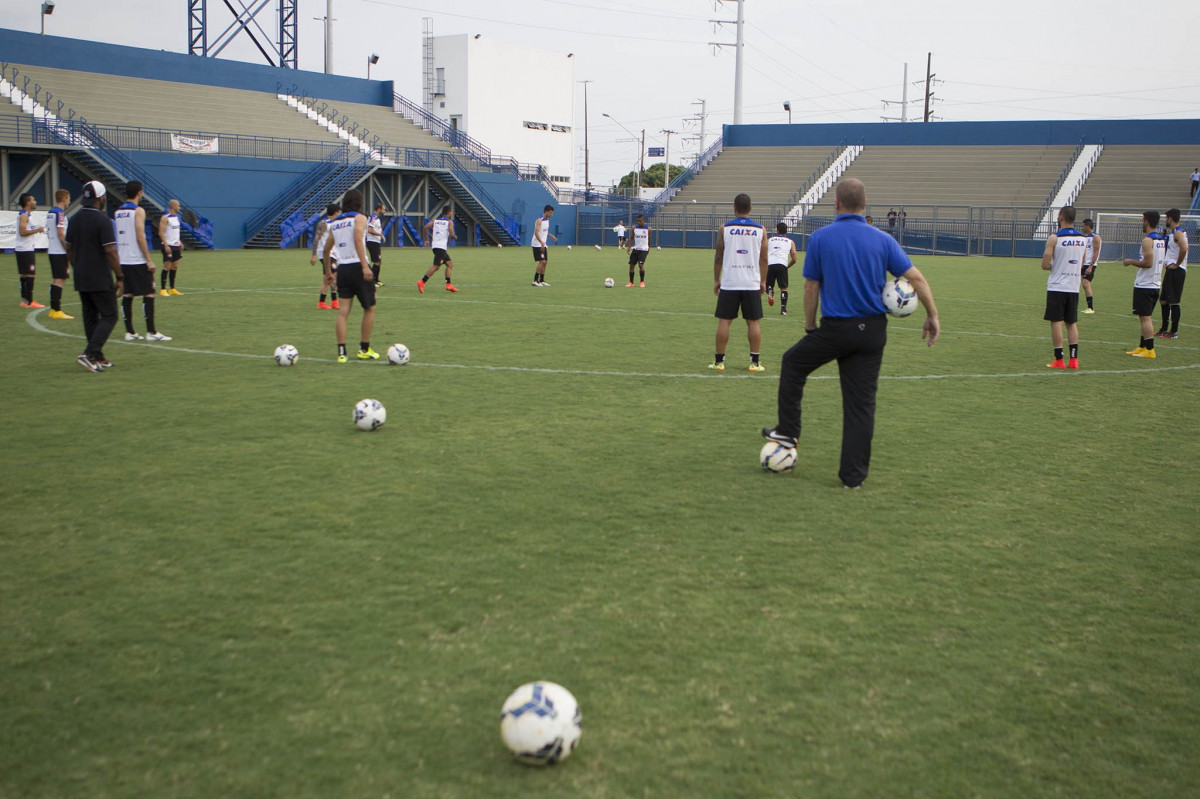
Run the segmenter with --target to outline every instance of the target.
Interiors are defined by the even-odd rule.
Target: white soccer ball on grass
[[[395,343],[388,348],[386,355],[388,362],[393,365],[404,365],[410,362],[410,351],[406,346],[400,343]]]
[[[538,681],[525,684],[516,689],[503,704],[501,715],[501,736],[506,746],[520,763],[539,766],[552,765],[566,759],[573,751],[581,736],[581,711],[575,698],[565,687],[552,682]]]
[[[607,288],[611,288],[615,286],[615,282],[613,278],[609,277],[605,279],[603,285]]]
[[[298,359],[298,350],[292,345],[288,344],[284,344],[277,347],[274,352],[274,359],[279,366],[291,366],[295,364]]]
[[[387,413],[385,407],[376,399],[363,399],[356,404],[353,417],[354,423],[358,429],[367,432],[376,430],[386,422]]]
[[[885,283],[882,295],[882,300],[888,313],[893,316],[900,317],[905,317],[913,313],[919,303],[916,293],[909,281],[903,278],[896,278]]]
[[[797,452],[795,447],[790,447],[775,441],[769,441],[761,448],[759,461],[763,471],[770,473],[787,473],[792,471],[797,461]]]
[[[572,245],[567,245],[566,249],[569,251],[572,250]]]

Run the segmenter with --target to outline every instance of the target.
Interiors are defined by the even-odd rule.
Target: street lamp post
[[[370,79],[371,70],[371,66],[377,64],[380,57],[377,53],[373,53],[367,57],[367,79]]]
[[[53,13],[56,4],[55,0],[45,0],[41,5],[41,35],[45,36],[45,18]]]
[[[790,100],[788,100],[783,102],[783,109],[787,112],[788,116],[788,124],[790,125],[792,122],[792,112]]]
[[[578,81],[583,84],[584,92],[584,144],[585,166],[585,192],[590,191],[590,153],[588,141],[588,84],[594,81],[590,80]]]
[[[664,189],[668,188],[671,182],[670,173],[670,136],[678,132],[668,129],[663,129],[660,132],[666,135],[666,144],[664,153],[665,157]]]

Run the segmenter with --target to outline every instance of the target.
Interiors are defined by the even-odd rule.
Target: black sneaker
[[[77,359],[77,363],[86,369],[92,372],[99,372],[103,370],[103,367],[93,361],[85,354],[81,354]]]
[[[761,434],[765,439],[779,443],[785,446],[795,448],[797,444],[797,438],[778,433],[772,428],[762,428]]]

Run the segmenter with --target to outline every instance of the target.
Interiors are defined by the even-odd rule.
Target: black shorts
[[[740,309],[742,317],[748,321],[763,319],[763,315],[761,294],[758,289],[750,290],[731,290],[721,289],[718,295],[715,316],[720,319],[730,320],[737,318]]]
[[[639,250],[635,249],[630,251],[629,260],[629,267],[640,266],[644,266],[648,254],[648,250]]]
[[[181,260],[182,247],[173,245],[169,247],[169,253],[164,249],[164,265],[169,263],[172,264],[176,263]]]
[[[36,261],[35,252],[31,251],[15,251],[18,273],[20,276],[34,276],[36,269]]]
[[[548,247],[532,247],[534,261],[537,262],[548,261]]]
[[[48,258],[50,265],[52,278],[64,280],[69,277],[69,268],[68,259],[66,254],[48,254]]]
[[[1075,324],[1078,320],[1078,306],[1079,296],[1078,292],[1069,292],[1047,291],[1046,296],[1046,304],[1044,320],[1054,322],[1064,322],[1068,324]]]
[[[773,264],[768,266],[767,285],[769,289],[777,283],[781,289],[787,289],[789,286],[789,268],[781,264]]]
[[[446,249],[434,248],[433,251],[433,266],[439,266],[452,261],[452,260]]]
[[[381,242],[366,241],[366,247],[370,260],[374,264],[379,264],[381,261]]]
[[[361,266],[356,264],[347,264],[337,272],[336,277],[337,288],[340,300],[350,297],[357,298],[363,310],[373,307],[376,303],[375,290],[375,284],[364,278]]]
[[[144,264],[136,265],[122,265],[122,291],[124,295],[142,296],[153,295],[155,291],[152,270]]]
[[[1132,314],[1140,316],[1152,316],[1159,299],[1160,293],[1159,289],[1145,288],[1134,287],[1133,293]]]
[[[1164,270],[1160,300],[1168,304],[1180,304],[1186,276],[1186,269],[1175,268]]]

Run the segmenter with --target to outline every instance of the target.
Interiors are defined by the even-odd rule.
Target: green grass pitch
[[[457,249],[454,296],[435,277],[423,297],[414,288],[429,251],[386,250],[373,347],[407,343],[411,365],[335,364],[334,312],[316,310],[318,275],[303,252],[187,252],[176,297],[158,299],[159,325],[173,343],[110,343],[111,371],[92,375],[76,365],[82,324],[22,310],[9,260],[0,403],[3,437],[0,559],[0,797],[567,797],[1192,796],[1200,782],[1200,458],[1200,327],[1190,324],[1150,362],[1125,355],[1137,342],[1129,271],[1104,263],[1096,277],[1097,315],[1082,317],[1081,373],[1048,373],[1049,328],[1041,319],[1045,280],[1036,260],[920,258],[942,311],[943,339],[931,350],[920,341],[920,315],[890,324],[871,475],[863,492],[844,492],[836,476],[841,419],[835,365],[809,383],[798,470],[780,477],[758,469],[759,427],[773,423],[779,358],[803,330],[798,268],[792,317],[767,309],[761,374],[750,374],[743,323],[735,322],[726,374],[712,374],[711,251],[652,251],[645,289],[625,288],[625,258],[616,248],[552,248],[546,289],[533,288],[529,249]],[[514,687],[533,678],[562,682],[580,699],[586,727],[577,752],[546,771],[514,765],[498,738],[499,706]],[[369,435],[351,425],[353,404],[368,396],[386,404],[388,423]],[[269,356],[283,342],[299,347],[299,364],[279,369]]]

